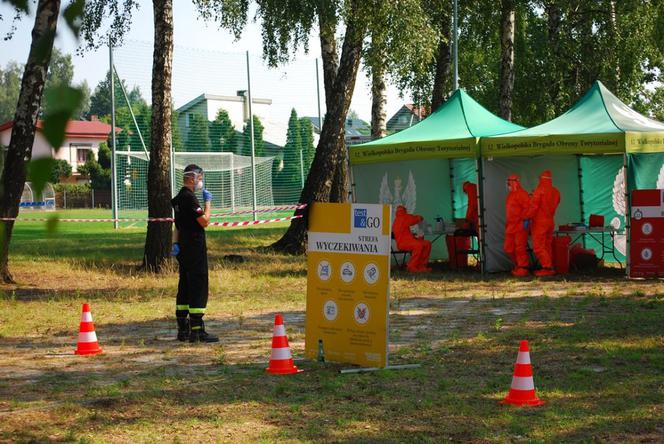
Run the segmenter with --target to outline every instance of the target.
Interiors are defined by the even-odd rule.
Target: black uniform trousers
[[[205,232],[195,232],[179,231],[180,252],[177,257],[179,265],[179,280],[176,301],[176,317],[183,318],[189,317],[192,328],[202,325],[202,319],[208,302],[208,265]]]

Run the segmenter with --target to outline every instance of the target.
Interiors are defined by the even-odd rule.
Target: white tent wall
[[[486,271],[491,272],[507,271],[511,269],[511,262],[503,250],[505,219],[505,203],[507,194],[506,179],[511,173],[520,175],[522,186],[531,194],[539,182],[539,174],[546,169],[551,170],[553,177],[553,184],[561,192],[561,202],[556,214],[555,221],[556,225],[581,221],[581,212],[577,158],[573,155],[563,155],[561,156],[511,157],[498,157],[491,159],[484,159],[484,198],[486,233]]]
[[[409,211],[423,216],[426,222],[434,225],[436,216],[440,216],[447,222],[452,222],[453,215],[450,173],[450,161],[446,159],[419,160],[353,165],[352,170],[354,185],[354,201],[361,203],[389,203],[395,207],[400,204],[405,205]],[[431,259],[448,259],[444,236],[433,243]],[[431,235],[425,237],[431,240]]]

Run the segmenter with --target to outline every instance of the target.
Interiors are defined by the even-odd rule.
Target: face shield
[[[184,173],[183,176],[186,177],[192,177],[195,185],[195,189],[198,191],[202,190],[204,188],[203,177],[204,179],[204,174],[202,169],[198,169],[190,171]]]

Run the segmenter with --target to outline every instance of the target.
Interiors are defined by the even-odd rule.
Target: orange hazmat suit
[[[542,270],[537,271],[535,275],[545,276],[554,274],[552,258],[553,240],[553,232],[555,227],[554,218],[556,210],[560,202],[560,192],[552,185],[552,174],[550,170],[546,170],[541,173],[539,183],[533,194],[527,217],[532,220],[532,228],[531,232],[533,243],[533,250],[540,263]]]
[[[395,219],[393,225],[393,232],[396,243],[399,250],[411,252],[411,257],[407,264],[407,270],[413,272],[431,271],[427,266],[431,250],[431,242],[423,239],[417,239],[410,230],[411,226],[417,224],[423,220],[422,216],[409,214],[404,206],[397,206]]]
[[[465,218],[470,227],[471,230],[477,232],[479,223],[478,208],[478,196],[477,185],[473,183],[466,181],[463,185],[463,190],[466,194],[468,199],[467,210]]]
[[[510,175],[507,180],[509,192],[506,201],[506,221],[505,226],[504,249],[514,264],[512,274],[516,276],[524,276],[528,275],[529,257],[527,251],[528,232],[524,224],[527,212],[530,206],[530,199],[528,194],[522,187],[519,180],[519,176],[515,175]]]

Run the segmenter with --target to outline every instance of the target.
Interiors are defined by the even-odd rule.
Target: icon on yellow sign
[[[370,263],[365,266],[364,271],[364,278],[367,283],[371,285],[375,284],[378,280],[380,275],[378,266],[374,263]]]
[[[333,321],[337,318],[338,312],[338,310],[336,302],[332,300],[329,300],[325,302],[323,309],[323,313],[325,318],[329,321]]]
[[[340,271],[341,275],[341,280],[346,283],[349,283],[353,281],[355,277],[355,269],[354,265],[350,262],[345,262],[342,266]]]
[[[354,312],[354,316],[355,320],[358,324],[363,325],[367,323],[369,319],[369,310],[368,306],[364,303],[360,303],[355,306]]]
[[[327,281],[330,279],[331,275],[332,272],[330,263],[325,260],[323,260],[318,263],[317,270],[317,272],[318,276],[321,281]]]

